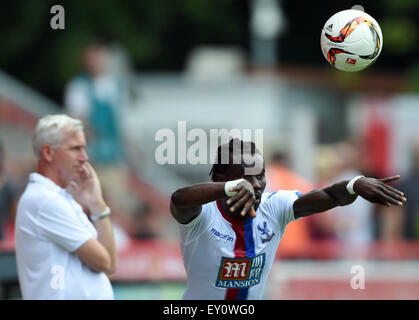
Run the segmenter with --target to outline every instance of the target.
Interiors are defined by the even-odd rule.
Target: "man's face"
[[[86,151],[86,141],[84,133],[80,131],[69,130],[65,128],[63,130],[63,139],[59,147],[54,150],[54,162],[58,172],[61,182],[65,187],[71,181],[80,177],[80,175],[83,171],[83,165],[88,159]]]
[[[243,178],[247,180],[253,187],[255,194],[256,202],[254,206],[255,210],[257,209],[260,203],[262,195],[266,186],[265,170],[263,157],[260,153],[256,153],[256,154],[252,156],[255,164],[249,165],[245,164],[240,166],[236,165],[232,166],[228,176],[226,180],[233,180]]]
[[[83,60],[85,70],[88,74],[94,77],[98,76],[104,72],[105,66],[105,49],[100,47],[89,47],[84,54],[84,62]]]

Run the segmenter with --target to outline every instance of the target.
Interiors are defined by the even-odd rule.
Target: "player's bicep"
[[[182,224],[186,224],[190,222],[194,219],[201,213],[202,209],[202,205],[188,205],[188,202],[184,200],[186,199],[185,194],[182,190],[177,190],[172,194],[170,204],[170,210],[172,215],[176,221]]]
[[[201,235],[208,231],[208,227],[214,224],[214,220],[216,216],[216,208],[213,203],[209,203],[211,204],[206,204],[201,207],[201,212],[194,218],[188,223],[178,223],[183,244],[186,245],[196,241]]]
[[[184,207],[176,206],[171,200],[170,206],[170,210],[173,217],[174,217],[176,221],[182,224],[187,224],[197,217],[201,212],[202,210],[202,206],[198,206]]]
[[[104,246],[97,240],[93,238],[91,238],[78,248],[75,252],[83,263],[87,265],[91,269],[97,272],[113,273],[114,272],[111,268],[112,263],[111,258],[108,252]]]

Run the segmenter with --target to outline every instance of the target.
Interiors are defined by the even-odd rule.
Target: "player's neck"
[[[226,202],[228,199],[229,198],[224,198],[220,200],[221,206],[223,210],[223,212],[231,218],[235,220],[237,220],[241,221],[245,220],[250,216],[246,215],[243,217],[240,213],[243,208],[244,207],[241,207],[232,212],[231,213],[230,209],[226,203]]]

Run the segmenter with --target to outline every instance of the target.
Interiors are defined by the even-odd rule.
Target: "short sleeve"
[[[194,219],[187,224],[182,224],[178,223],[180,229],[181,237],[182,241],[185,245],[195,241],[211,222],[213,218],[212,209],[214,203],[207,203],[202,206],[201,213]]]
[[[52,199],[48,199],[39,209],[37,219],[39,232],[43,236],[70,252],[77,250],[81,245],[94,236],[87,226],[88,220],[84,221],[78,217],[77,213],[74,208],[72,208],[70,204],[64,200],[60,201],[59,197],[53,197]]]
[[[288,223],[295,220],[294,216],[294,212],[293,205],[296,199],[297,199],[302,195],[299,191],[295,190],[282,190],[271,193],[267,198],[267,199],[270,210],[275,220],[284,229]]]

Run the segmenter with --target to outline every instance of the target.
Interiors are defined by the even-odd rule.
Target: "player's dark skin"
[[[220,200],[225,212],[232,218],[241,220],[249,217],[256,217],[256,211],[260,203],[261,197],[266,185],[263,156],[259,153],[255,155],[257,175],[244,175],[244,165],[232,165],[227,175],[217,174],[213,182],[195,184],[179,189],[172,194],[170,207],[172,215],[179,223],[186,224],[199,215],[202,209],[202,205],[216,200]],[[314,190],[301,196],[295,201],[293,206],[295,218],[307,216],[329,210],[337,206],[344,206],[352,203],[358,196],[349,194],[345,186],[350,182],[346,180],[322,189]],[[370,178],[366,177],[358,179],[353,186],[355,192],[368,201],[388,206],[392,205],[401,206],[407,201],[402,192],[387,184],[401,178],[397,175],[381,179]],[[235,191],[238,193],[230,198],[225,195],[225,181],[235,180],[242,178],[246,179],[230,191]]]

